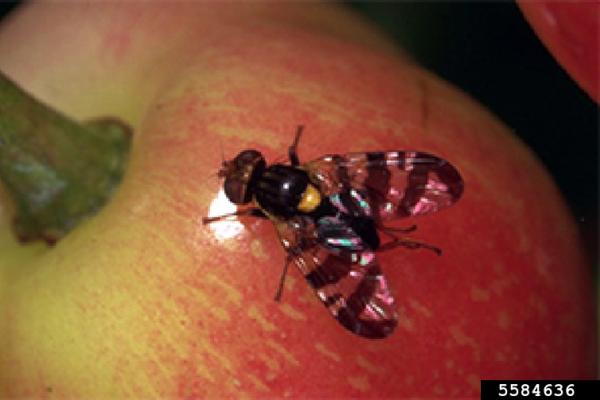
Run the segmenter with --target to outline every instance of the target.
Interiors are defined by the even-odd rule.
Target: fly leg
[[[377,225],[377,229],[387,234],[390,232],[393,232],[408,233],[416,231],[418,225],[414,224],[405,228],[397,227],[389,227]],[[394,238],[396,237],[390,234],[389,236],[391,236]]]
[[[285,280],[286,277],[289,264],[292,262],[293,258],[292,254],[288,252],[288,254],[285,261],[281,276],[280,277],[278,288],[274,299],[275,299],[276,302],[280,302],[283,291]]]
[[[402,228],[393,229],[387,228],[380,228],[381,232],[387,236],[392,239],[379,247],[376,251],[385,251],[390,250],[399,246],[404,247],[411,249],[417,249],[421,248],[426,249],[432,251],[439,256],[443,255],[442,254],[442,250],[435,246],[422,242],[417,241],[409,238],[400,238],[389,232],[395,232]],[[414,225],[408,228],[408,232],[413,231],[417,228]],[[406,228],[404,231],[406,232]]]
[[[288,149],[288,154],[291,164],[291,165],[295,167],[300,165],[299,157],[298,157],[297,153],[297,149],[300,138],[303,131],[304,127],[303,125],[299,125],[296,132],[295,138],[292,144]]]
[[[226,219],[230,217],[237,216],[249,216],[261,218],[267,218],[267,216],[263,213],[261,209],[257,208],[247,208],[249,209],[238,210],[235,212],[212,217],[203,217],[202,221],[204,225],[214,222]]]

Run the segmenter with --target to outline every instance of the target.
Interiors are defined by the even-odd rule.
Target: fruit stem
[[[52,245],[81,222],[95,213],[105,204],[121,181],[130,148],[131,130],[126,124],[114,118],[102,118],[84,124],[78,123],[35,99],[7,77],[0,70],[0,182],[15,204],[16,214],[13,227],[16,235],[22,241],[43,240]]]

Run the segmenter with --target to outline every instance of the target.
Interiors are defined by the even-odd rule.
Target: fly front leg
[[[290,161],[291,165],[295,167],[300,165],[299,156],[298,158],[297,151],[298,145],[301,135],[303,131],[304,127],[303,125],[299,125],[296,132],[295,138],[292,144],[289,148],[288,150],[288,154]]]
[[[248,216],[260,218],[267,218],[267,217],[260,208],[249,208],[242,210],[237,210],[236,212],[210,217],[204,217],[202,221],[204,225],[223,220],[225,220],[230,217]]]

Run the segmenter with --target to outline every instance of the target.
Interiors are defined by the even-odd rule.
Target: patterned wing
[[[287,221],[275,221],[281,242],[290,257],[304,275],[308,283],[315,291],[318,297],[334,316],[345,328],[358,335],[368,338],[384,338],[392,332],[398,322],[394,301],[374,253],[349,226],[346,222],[336,217],[325,217],[316,222],[310,218],[298,216]]]
[[[367,198],[373,211],[373,217],[379,221],[431,213],[448,206],[457,201],[462,194],[464,185],[459,172],[448,162],[434,155],[422,152],[396,151],[394,152],[379,152],[351,153],[343,155],[330,155],[319,158],[304,165],[312,180],[326,196],[330,196],[344,191],[351,187],[363,193]]]

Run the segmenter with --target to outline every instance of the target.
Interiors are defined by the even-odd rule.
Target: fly
[[[251,149],[242,151],[232,160],[224,161],[218,175],[224,179],[224,191],[228,199],[238,206],[246,206],[233,214],[203,218],[205,225],[232,215],[248,215],[267,218],[274,224],[281,244],[287,255],[275,300],[280,300],[288,265],[294,261],[318,297],[336,320],[353,333],[368,338],[384,338],[392,333],[398,320],[394,299],[376,257],[376,253],[398,247],[428,249],[440,255],[442,250],[434,246],[396,235],[416,230],[416,226],[397,228],[386,226],[386,221],[435,212],[456,202],[463,193],[464,183],[456,168],[443,159],[428,153],[411,151],[365,152],[326,155],[306,163],[300,164],[297,150],[303,127],[299,126],[292,144],[288,150],[289,164],[277,163],[268,166],[261,152]],[[389,239],[382,244],[379,233],[384,235]]]

